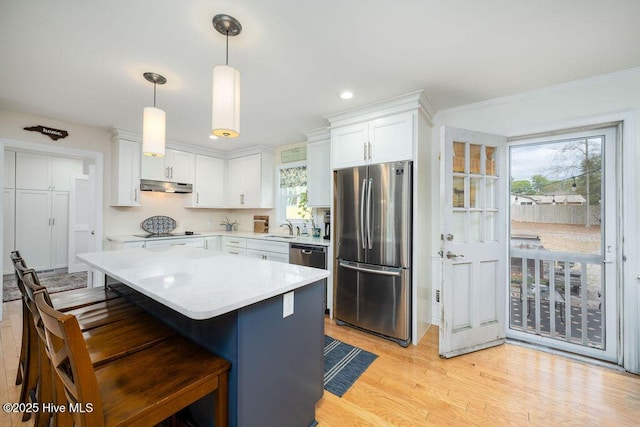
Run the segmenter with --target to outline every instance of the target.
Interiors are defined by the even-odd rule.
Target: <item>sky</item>
[[[566,142],[557,142],[553,143],[547,143],[517,146],[512,146],[510,150],[511,158],[511,170],[510,174],[514,181],[523,180],[530,180],[533,175],[542,175],[551,180],[560,180],[569,178],[576,173],[576,165],[580,160],[573,156],[558,156],[557,153]],[[559,175],[554,174],[559,166],[567,171],[565,174]]]

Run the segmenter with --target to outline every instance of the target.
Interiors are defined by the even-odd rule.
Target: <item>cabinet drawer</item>
[[[234,255],[238,255],[245,256],[247,255],[247,251],[245,248],[241,248],[232,246],[226,246],[226,245],[222,247],[222,252]]]
[[[261,251],[265,251],[284,254],[288,256],[289,250],[289,243],[283,242],[279,242],[269,241],[258,239],[246,239],[246,248]]]
[[[223,247],[225,246],[239,248],[246,248],[247,244],[247,240],[246,238],[238,237],[226,236],[222,236],[222,243],[221,243]]]
[[[151,240],[145,242],[145,247],[148,248],[166,246],[187,246],[191,247],[204,248],[204,238],[179,238],[177,239],[155,240],[151,241]]]

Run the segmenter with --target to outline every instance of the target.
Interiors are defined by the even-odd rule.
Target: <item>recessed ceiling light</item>
[[[214,140],[218,139],[218,136],[211,134],[209,136],[210,139]]]
[[[339,95],[341,99],[345,100],[352,99],[354,95],[352,92],[348,91],[344,91]]]

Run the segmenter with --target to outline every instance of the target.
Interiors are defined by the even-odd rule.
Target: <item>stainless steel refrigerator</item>
[[[404,346],[409,344],[411,336],[411,254],[412,222],[412,162],[406,161],[364,166],[334,171],[334,177],[336,258],[335,281],[335,317],[338,324],[345,324],[357,327],[393,340]]]

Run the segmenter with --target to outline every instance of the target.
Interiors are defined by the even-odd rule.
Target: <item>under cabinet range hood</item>
[[[149,191],[171,193],[193,193],[193,185],[189,183],[181,183],[162,181],[151,180],[145,179],[140,179],[140,191]]]

